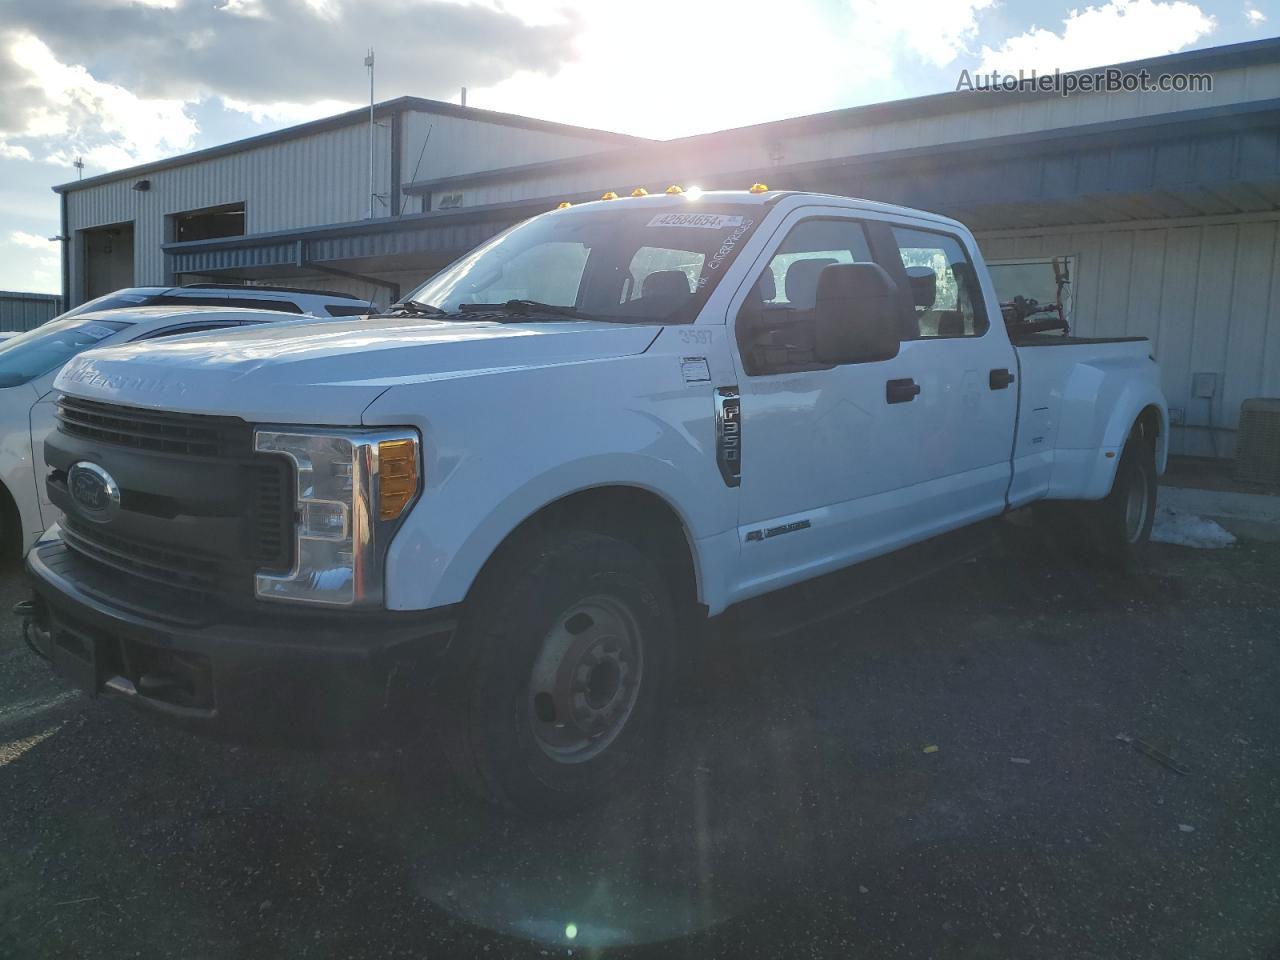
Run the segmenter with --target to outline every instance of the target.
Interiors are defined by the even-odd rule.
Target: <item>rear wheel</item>
[[[1071,553],[1085,560],[1118,570],[1131,571],[1149,540],[1156,512],[1157,484],[1154,448],[1144,437],[1136,434],[1128,440],[1122,452],[1111,491],[1103,500],[1038,503],[1035,513],[1038,524]]]
[[[1119,569],[1131,569],[1150,538],[1157,503],[1157,484],[1154,449],[1141,436],[1132,436],[1123,450],[1111,491],[1103,500],[1087,505],[1086,513],[1098,558],[1105,565]]]
[[[484,798],[517,810],[538,813],[567,813],[599,801],[637,775],[655,752],[666,655],[676,627],[671,601],[655,565],[630,543],[588,531],[556,531],[511,550],[486,573],[472,595],[456,642],[443,724],[445,749],[459,775]]]

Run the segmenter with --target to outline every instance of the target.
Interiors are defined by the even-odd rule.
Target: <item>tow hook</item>
[[[12,609],[12,614],[22,620],[22,633],[25,643],[32,652],[43,660],[48,661],[50,656],[44,651],[49,648],[51,641],[50,631],[42,625],[40,611],[34,599],[17,602]]]

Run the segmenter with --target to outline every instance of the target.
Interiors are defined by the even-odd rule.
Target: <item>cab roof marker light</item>
[[[683,188],[678,185],[673,184],[666,188],[665,193],[669,195],[676,195],[683,194],[684,192]]]
[[[611,190],[601,196],[600,200],[614,200],[618,199],[618,194]]]
[[[631,192],[630,197],[642,197],[648,195],[648,191],[643,187],[637,187]]]
[[[556,209],[564,209],[572,207],[572,203],[568,201],[562,201],[557,205]]]
[[[753,194],[765,193],[769,191],[768,186],[762,183],[756,182],[749,188],[749,192]]]

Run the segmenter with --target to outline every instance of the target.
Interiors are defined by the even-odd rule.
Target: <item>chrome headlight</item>
[[[416,499],[420,485],[420,446],[416,431],[405,429],[348,430],[262,427],[255,430],[254,445],[256,452],[282,455],[291,461],[296,482],[294,568],[285,574],[259,572],[255,577],[255,593],[259,598],[341,605],[367,605],[381,602],[383,577],[382,558],[387,544],[410,504]]]

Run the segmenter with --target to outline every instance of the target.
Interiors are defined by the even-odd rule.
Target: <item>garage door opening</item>
[[[85,268],[83,272],[85,287],[81,301],[90,300],[122,288],[134,285],[134,224],[130,222],[81,231]]]

